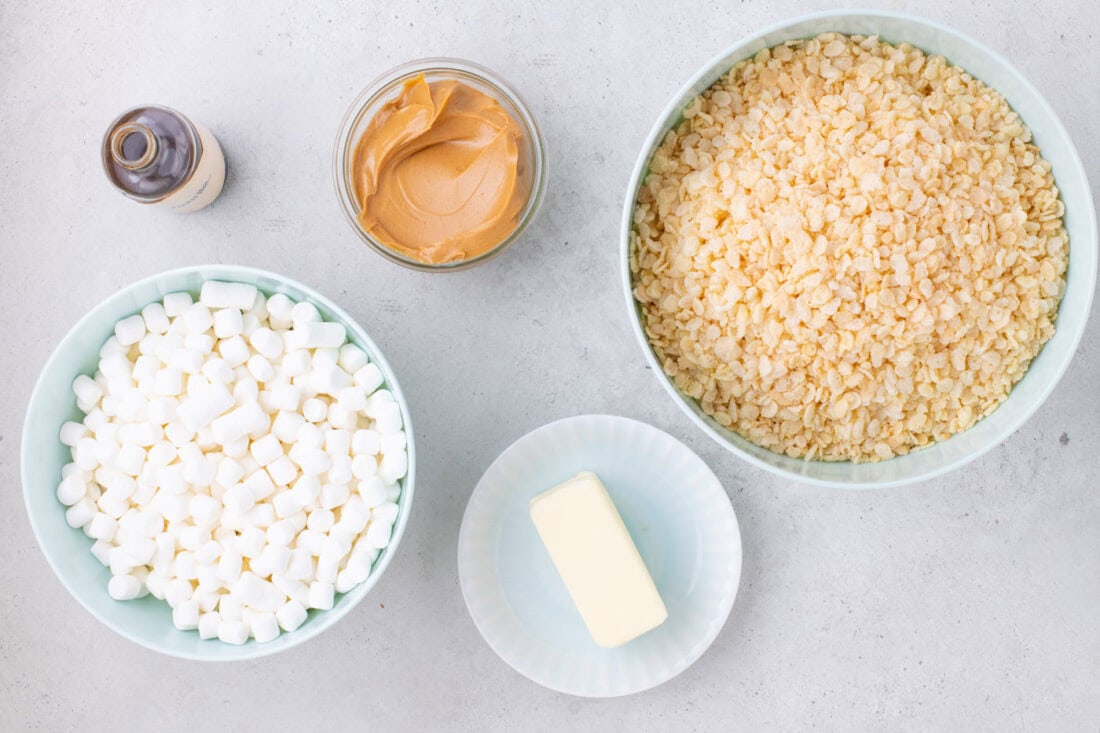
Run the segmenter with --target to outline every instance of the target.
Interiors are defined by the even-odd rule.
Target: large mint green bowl
[[[123,636],[150,649],[181,658],[205,661],[241,660],[275,653],[311,639],[346,615],[372,588],[394,557],[408,520],[413,498],[415,463],[414,436],[407,404],[392,371],[376,344],[346,312],[320,293],[285,276],[244,266],[207,265],[176,269],[139,281],[122,289],[94,308],[63,338],[44,367],[30,399],[24,425],[21,456],[21,469],[26,507],[35,536],[52,569],[71,594],[100,621]],[[170,606],[152,596],[124,602],[112,600],[106,591],[110,573],[90,552],[92,542],[81,530],[66,525],[64,508],[55,496],[62,466],[70,460],[69,450],[57,437],[62,422],[81,419],[70,384],[78,374],[92,374],[97,366],[99,349],[112,333],[116,322],[173,291],[188,291],[195,297],[206,279],[250,283],[268,295],[279,292],[297,301],[312,301],[325,319],[345,325],[349,340],[359,346],[379,368],[401,409],[408,441],[408,473],[401,483],[400,509],[389,545],[380,553],[367,580],[345,594],[339,594],[331,611],[311,610],[303,626],[262,645],[252,640],[238,647],[215,640],[201,640],[196,631],[179,631],[173,625]]]
[[[804,16],[767,28],[736,43],[701,68],[668,103],[644,144],[628,186],[621,224],[621,275],[633,329],[657,378],[690,419],[721,445],[752,464],[780,476],[822,486],[849,488],[880,488],[907,484],[940,476],[983,455],[1018,429],[1048,397],[1066,369],[1084,332],[1096,282],[1097,256],[1097,219],[1084,167],[1065,128],[1034,86],[999,54],[962,33],[935,22],[888,11],[842,10]],[[930,54],[940,55],[1000,92],[1029,127],[1044,157],[1049,161],[1066,210],[1064,221],[1069,234],[1070,252],[1066,291],[1057,316],[1056,331],[1007,398],[994,412],[964,432],[910,454],[875,463],[829,462],[794,458],[769,451],[728,430],[706,415],[695,401],[680,393],[664,372],[645,335],[643,315],[632,295],[633,283],[629,263],[630,231],[635,200],[652,156],[668,130],[681,121],[684,107],[742,60],[788,40],[810,38],[826,32],[877,36],[890,43],[908,42]]]

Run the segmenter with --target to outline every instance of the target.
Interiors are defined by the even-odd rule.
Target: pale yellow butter
[[[658,626],[666,620],[668,613],[649,572],[613,502],[597,476],[590,472],[583,472],[568,481],[533,498],[530,503],[530,513],[535,526],[593,639],[600,646],[610,648],[620,646]]]

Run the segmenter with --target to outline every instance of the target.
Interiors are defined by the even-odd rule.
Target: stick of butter
[[[530,503],[530,513],[535,526],[593,639],[601,647],[611,648],[620,646],[662,624],[669,615],[649,572],[615,506],[598,477],[593,472],[583,472],[564,483],[533,498]]]

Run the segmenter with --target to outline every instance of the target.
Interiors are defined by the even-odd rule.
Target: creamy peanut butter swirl
[[[422,74],[405,82],[401,93],[381,108],[358,141],[353,160],[354,193],[359,205],[358,224],[379,242],[405,256],[430,264],[467,260],[489,251],[515,230],[531,190],[531,172],[522,153],[527,142],[517,121],[492,97],[456,80],[428,82]]]

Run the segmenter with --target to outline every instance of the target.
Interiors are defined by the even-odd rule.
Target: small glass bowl
[[[343,118],[334,149],[333,171],[336,193],[346,219],[363,241],[386,259],[412,269],[433,272],[447,272],[465,269],[482,263],[501,253],[517,240],[535,217],[545,193],[546,169],[544,143],[539,130],[525,103],[505,82],[492,72],[472,62],[449,58],[427,58],[397,66],[374,80],[358,95]],[[384,104],[394,97],[405,81],[422,73],[427,81],[457,80],[496,99],[521,127],[526,143],[522,152],[533,171],[531,190],[516,227],[506,238],[490,250],[469,259],[435,264],[423,262],[406,256],[381,243],[360,227],[357,219],[360,209],[354,194],[352,163],[355,147],[361,135]]]

